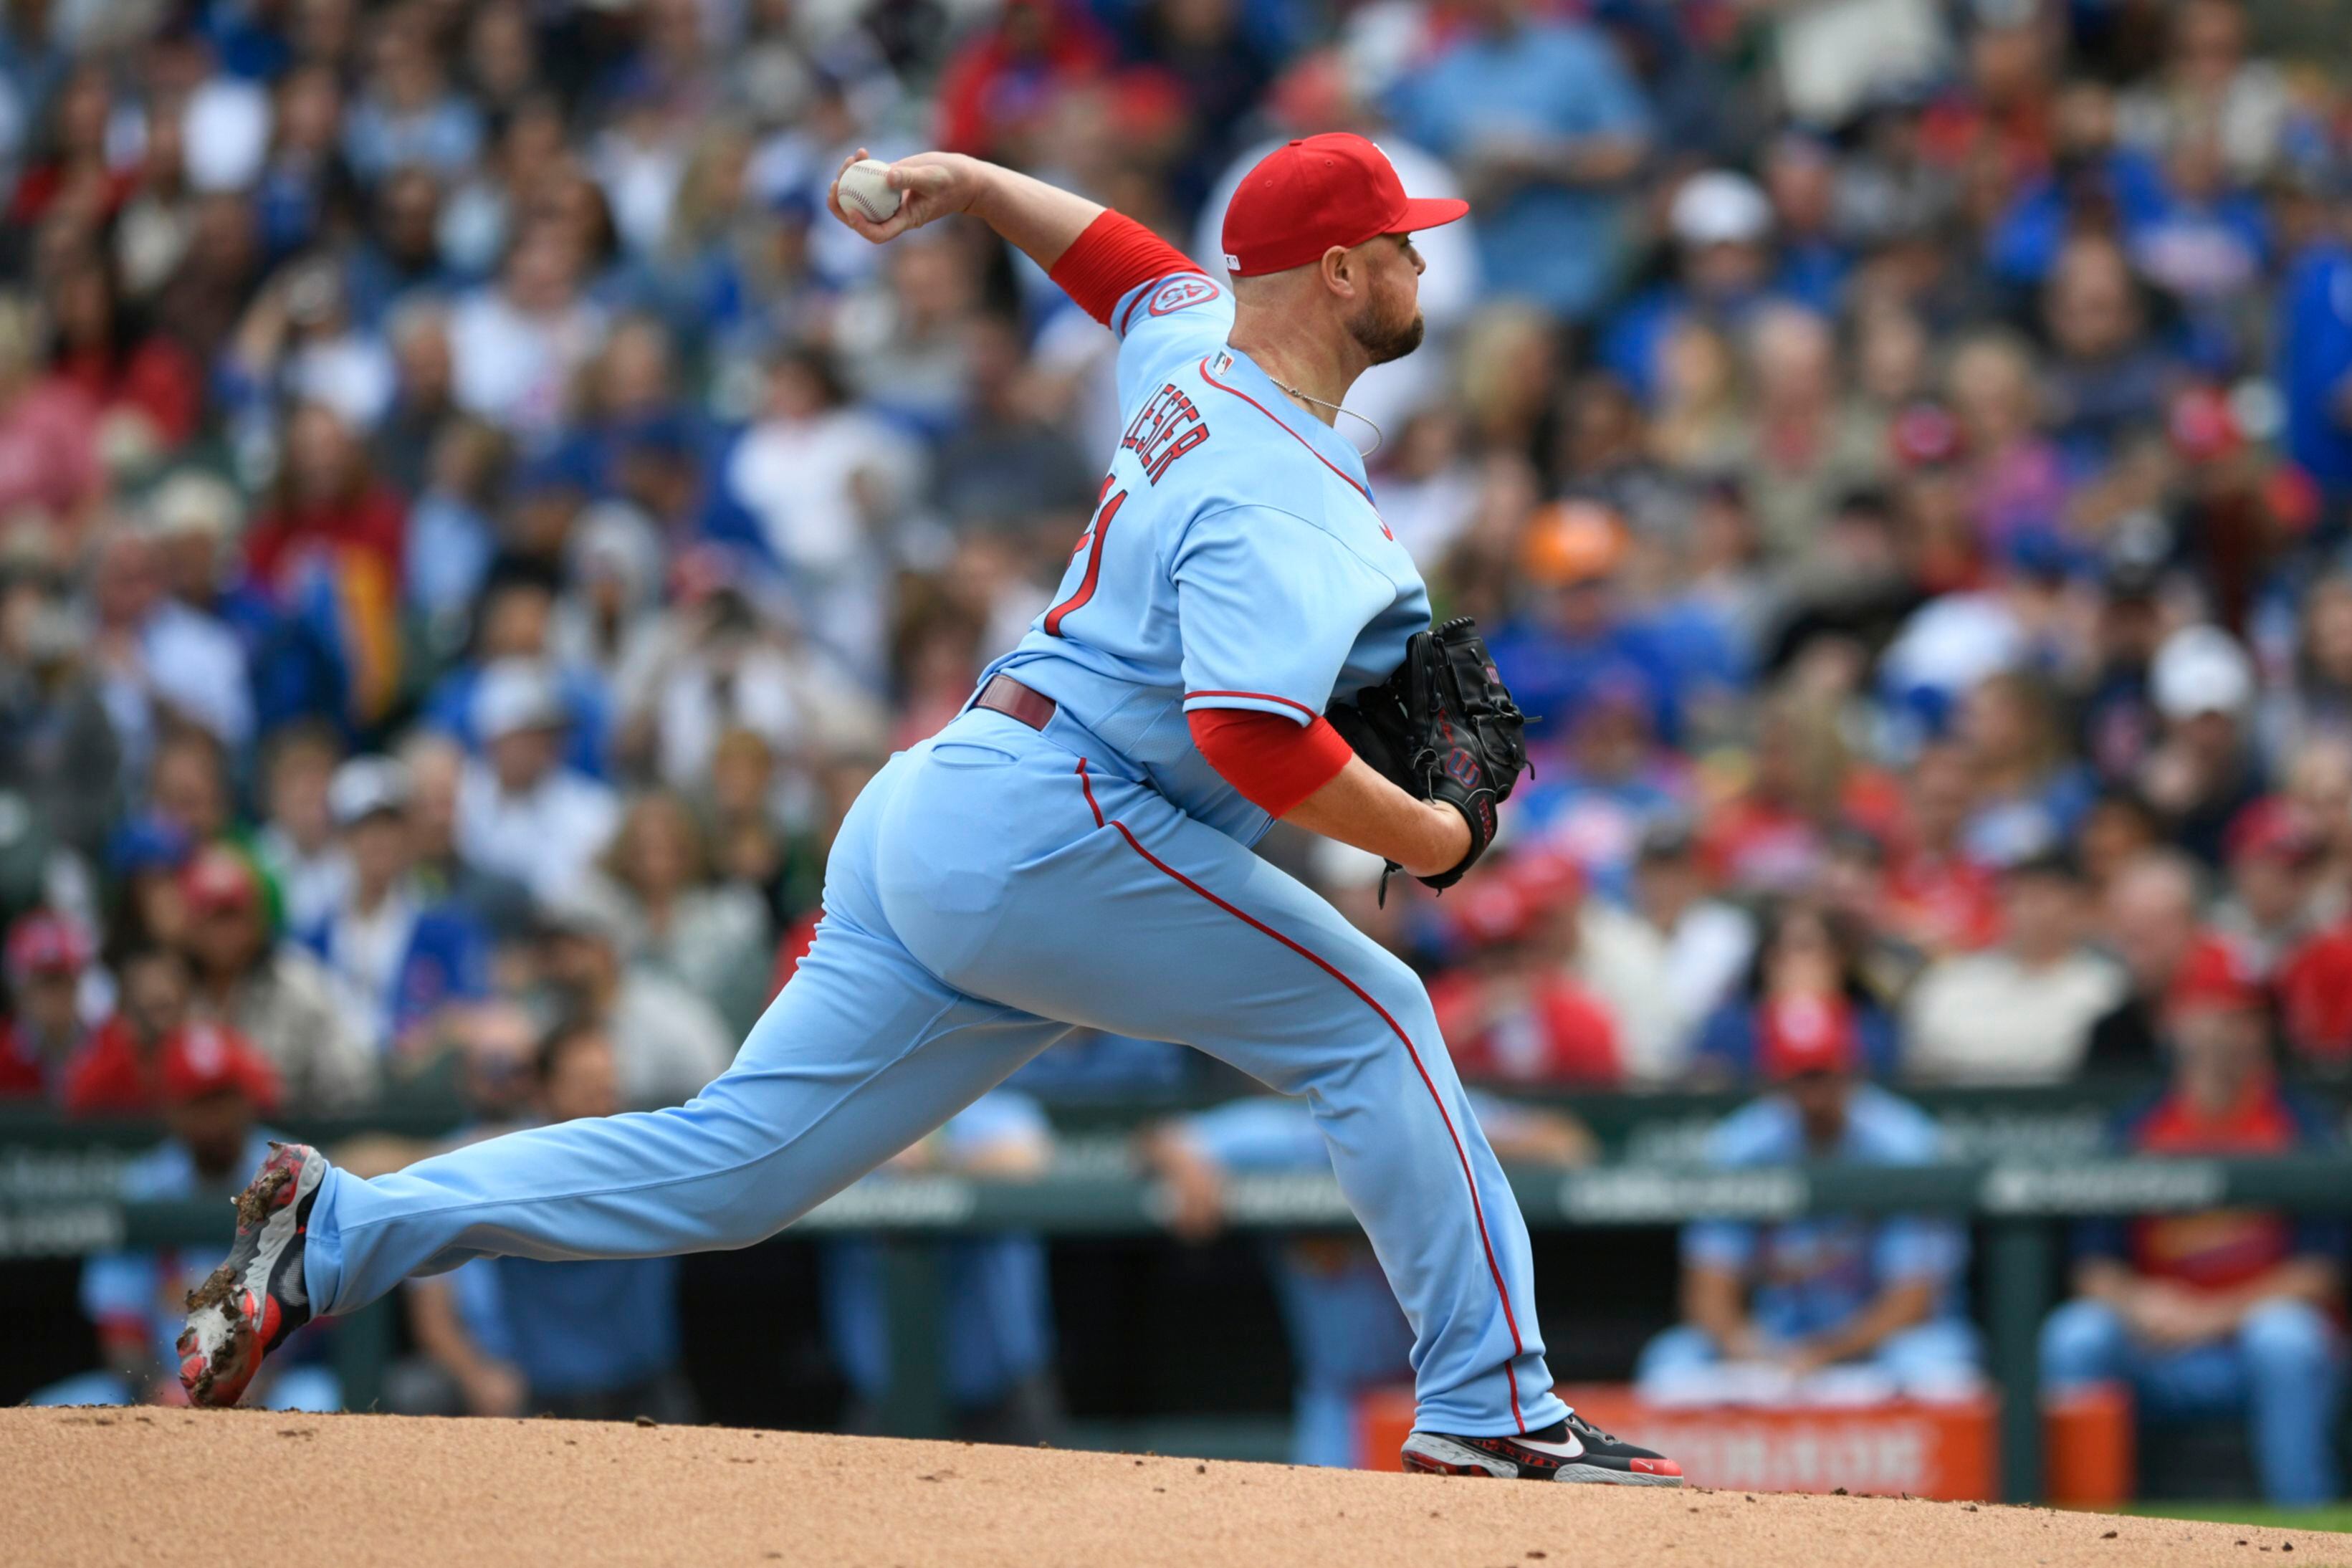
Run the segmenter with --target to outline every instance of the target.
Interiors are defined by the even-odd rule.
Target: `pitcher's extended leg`
[[[1065,1026],[953,992],[930,975],[895,942],[829,916],[794,978],[753,1029],[732,1068],[684,1107],[534,1129],[462,1148],[371,1182],[331,1172],[310,1221],[307,1280],[315,1312],[348,1311],[386,1292],[409,1274],[442,1271],[481,1254],[551,1259],[640,1257],[747,1246],[770,1235],[936,1127],[1066,1030]]]

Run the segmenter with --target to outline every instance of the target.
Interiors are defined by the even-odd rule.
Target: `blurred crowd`
[[[1372,869],[1316,846],[1272,845],[1427,971],[1474,1075],[1593,1086],[1754,1081],[1774,1051],[1778,1001],[1819,1000],[1881,1075],[1948,1082],[2042,1082],[2154,1065],[2179,1005],[2241,992],[2272,1016],[2287,1059],[2326,1070],[2352,1058],[2352,131],[2327,70],[2326,1],[1849,1],[1797,11],[1647,0],[1380,0],[1327,14],[1293,0],[1011,0],[1002,6],[654,0],[591,4],[12,0],[0,20],[0,910],[11,919],[0,1088],[90,1112],[153,1105],[158,1042],[197,1022],[231,1029],[269,1061],[285,1110],[355,1110],[450,1058],[503,999],[610,1028],[625,1104],[678,1099],[719,1067],[805,939],[833,825],[880,757],[938,727],[1043,603],[1088,509],[1111,426],[1110,338],[977,226],[944,225],[878,251],[825,217],[824,186],[846,151],[947,145],[1032,167],[1186,239],[1212,268],[1224,194],[1274,138],[1338,125],[1373,131],[1417,188],[1467,194],[1473,219],[1427,237],[1429,346],[1356,389],[1379,501],[1450,613],[1475,613],[1533,719],[1538,773],[1512,810],[1510,852],[1451,900],[1371,899]]]

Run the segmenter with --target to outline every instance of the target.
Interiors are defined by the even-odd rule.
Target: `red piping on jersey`
[[[1188,702],[1195,699],[1207,698],[1243,698],[1282,704],[1304,714],[1310,722],[1320,717],[1317,710],[1299,701],[1278,695],[1239,690],[1205,689],[1184,692],[1183,700]]]
[[[1092,793],[1086,758],[1079,758],[1076,771],[1087,805],[1097,826],[1116,827],[1130,848],[1157,870],[1220,909],[1305,958],[1336,980],[1372,1010],[1402,1043],[1438,1113],[1457,1154],[1469,1193],[1477,1231],[1514,1346],[1514,1363],[1503,1369],[1514,1420],[1520,1435],[1527,1431],[1516,1387],[1515,1361],[1524,1353],[1524,1344],[1486,1227],[1473,1173],[1459,1135],[1410,1036],[1371,995],[1332,963],[1293,939],[1222,899],[1151,855],[1123,822],[1107,821]]]
[[[1301,435],[1254,397],[1237,388],[1219,381],[1208,370],[1208,359],[1204,357],[1200,365],[1200,373],[1210,384],[1242,399],[1275,423],[1363,497],[1370,505],[1372,499],[1368,489],[1335,465]]]

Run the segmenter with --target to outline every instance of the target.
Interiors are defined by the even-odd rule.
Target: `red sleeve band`
[[[1201,709],[1187,715],[1193,742],[1212,766],[1246,798],[1276,818],[1283,816],[1337,776],[1353,754],[1346,741],[1320,715],[1304,726],[1280,715],[1243,709]]]
[[[1048,272],[1051,279],[1094,318],[1108,326],[1119,300],[1129,291],[1151,280],[1172,273],[1202,271],[1197,265],[1136,220],[1107,209],[1082,232]]]

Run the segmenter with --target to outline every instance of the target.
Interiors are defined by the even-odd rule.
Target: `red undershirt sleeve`
[[[1246,798],[1278,819],[1337,776],[1353,754],[1346,741],[1320,715],[1305,726],[1281,715],[1238,708],[1202,708],[1188,712],[1188,724],[1195,744],[1212,766]]]
[[[1093,317],[1108,326],[1122,296],[1148,282],[1176,273],[1199,273],[1201,268],[1139,223],[1118,213],[1106,209],[1081,233],[1049,271],[1050,279]]]

